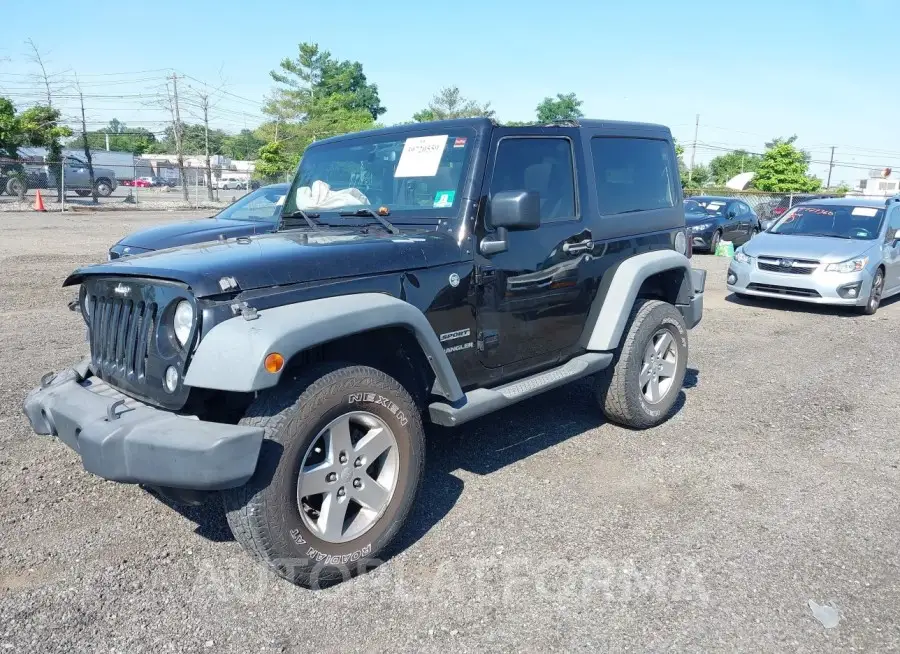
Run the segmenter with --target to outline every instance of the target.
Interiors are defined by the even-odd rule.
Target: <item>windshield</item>
[[[692,201],[697,205],[688,211],[694,213],[704,213],[710,216],[723,215],[728,202],[726,200],[712,199],[703,198],[705,199],[696,199]]]
[[[877,238],[880,231],[884,213],[883,209],[876,207],[853,206],[799,205],[787,212],[768,232],[778,234],[818,236],[852,239],[871,240]]]
[[[461,185],[471,149],[474,131],[457,129],[431,135],[421,132],[400,136],[396,134],[364,138],[312,147],[305,152],[291,190],[285,203],[285,213],[289,214],[299,209],[309,212],[346,212],[361,209],[375,210],[386,207],[392,215],[408,213],[412,217],[441,218],[455,213],[460,203]]]
[[[287,190],[287,185],[276,185],[263,187],[244,196],[218,214],[215,218],[229,220],[256,221],[273,223],[277,221]]]

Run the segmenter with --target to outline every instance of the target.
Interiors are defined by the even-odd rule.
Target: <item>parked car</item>
[[[85,162],[75,157],[67,156],[64,160],[63,182],[66,191],[73,191],[82,198],[92,194],[89,170]],[[108,197],[119,186],[113,169],[93,166],[94,180],[94,186],[99,196]],[[57,183],[55,172],[52,167],[47,165],[46,169],[49,185],[56,189]]]
[[[236,189],[242,189],[247,187],[247,181],[246,177],[242,177],[230,175],[225,175],[215,181],[215,187],[221,190]]]
[[[714,252],[719,242],[723,240],[730,241],[738,245],[746,242],[760,231],[759,218],[746,202],[733,198],[713,196],[697,196],[685,199],[685,221],[691,235],[693,249]]]
[[[783,215],[791,208],[796,205],[807,201],[832,197],[834,196],[822,194],[788,194],[772,204],[771,208],[767,210],[765,217],[760,215],[761,231],[765,231],[774,224]]]
[[[882,299],[900,292],[900,202],[861,198],[832,198],[805,202],[792,208],[770,229],[737,251],[727,273],[727,288],[737,295],[784,298],[804,302],[853,306],[867,314],[876,313]]]
[[[133,186],[143,188],[149,188],[153,186],[152,178],[148,177],[141,177],[133,181]]]
[[[135,232],[126,236],[110,248],[107,258],[111,260],[161,249],[214,240],[220,237],[234,238],[272,232],[278,230],[281,204],[289,188],[289,184],[275,184],[263,187],[241,198],[212,217],[189,221],[164,224]]]
[[[479,118],[399,126],[323,139],[307,147],[280,215],[285,227],[276,233],[198,243],[81,268],[65,279],[65,286],[80,286],[74,308],[88,325],[91,357],[58,374],[48,374],[23,407],[35,432],[56,436],[78,452],[87,471],[115,481],[141,483],[178,502],[222,501],[235,539],[278,575],[301,585],[329,584],[375,565],[403,528],[425,474],[425,422],[454,427],[572,381],[594,376],[596,401],[610,420],[639,430],[663,423],[677,408],[688,360],[688,331],[702,319],[705,274],[689,261],[675,147],[668,127],[601,120],[510,127]],[[549,520],[547,536],[568,526]],[[510,299],[509,281],[526,277]],[[546,414],[547,423],[559,420],[559,411]]]

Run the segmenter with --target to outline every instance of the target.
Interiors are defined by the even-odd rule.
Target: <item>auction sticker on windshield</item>
[[[433,208],[445,208],[452,207],[455,197],[455,191],[451,190],[445,191],[438,191],[435,195],[433,203]]]
[[[852,215],[857,216],[871,217],[875,217],[878,212],[878,208],[866,207],[854,207],[852,211]]]
[[[431,136],[407,138],[401,156],[394,173],[394,178],[413,177],[432,177],[436,175],[447,141],[448,135]]]

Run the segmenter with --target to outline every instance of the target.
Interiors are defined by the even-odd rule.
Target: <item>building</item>
[[[210,163],[214,180],[218,179],[225,175],[243,180],[249,180],[252,176],[256,162],[248,161],[233,160],[221,155],[210,155]],[[179,178],[176,154],[144,154],[141,158],[149,163],[157,175],[166,179],[178,180]],[[205,184],[205,156],[199,155],[184,156],[185,175],[188,185],[200,184]]]
[[[865,197],[890,197],[896,195],[900,192],[900,179],[893,178],[891,169],[886,169],[870,171],[868,179],[859,180],[859,194]]]

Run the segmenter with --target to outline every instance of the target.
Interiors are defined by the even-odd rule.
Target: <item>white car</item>
[[[243,189],[247,187],[247,180],[241,177],[229,176],[222,176],[216,183],[216,188],[221,190],[236,189]]]

